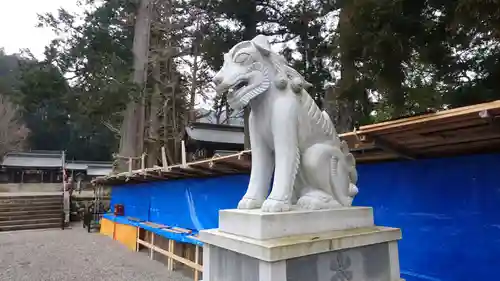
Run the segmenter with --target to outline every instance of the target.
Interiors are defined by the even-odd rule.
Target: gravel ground
[[[158,262],[152,261],[145,255],[131,251],[124,246],[108,237],[97,233],[88,233],[80,227],[74,226],[73,229],[59,230],[44,230],[9,232],[10,233],[0,232],[0,281],[66,281],[70,280],[85,281],[89,280],[116,281],[120,280],[133,281],[154,281],[158,280],[167,281],[187,281],[191,280],[177,273],[168,271],[164,265]]]

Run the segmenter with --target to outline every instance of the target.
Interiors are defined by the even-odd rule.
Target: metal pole
[[[64,149],[62,152],[62,174],[63,194],[63,198],[64,218],[65,216],[64,222],[65,224],[69,223],[70,211],[70,205],[69,190],[68,192],[67,187],[66,180],[67,182],[66,176],[65,163],[66,155]]]

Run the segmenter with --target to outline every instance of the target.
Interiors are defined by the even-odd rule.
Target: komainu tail
[[[333,155],[331,159],[331,182],[333,190],[333,193],[339,203],[344,206],[351,206],[354,196],[358,193],[358,189],[356,185],[357,179],[357,172],[355,166],[355,158],[349,151],[348,145],[344,140],[340,144],[340,148],[336,147],[335,146]]]

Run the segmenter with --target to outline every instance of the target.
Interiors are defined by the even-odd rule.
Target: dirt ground
[[[0,232],[0,281],[88,281],[94,280],[111,281],[125,280],[130,281],[187,281],[191,280],[177,273],[168,271],[164,265],[158,262],[152,261],[145,255],[131,251],[124,246],[108,237],[97,233],[88,233],[80,226],[73,226],[72,229],[37,230],[33,231]]]

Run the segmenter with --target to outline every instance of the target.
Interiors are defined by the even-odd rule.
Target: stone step
[[[57,223],[61,223],[62,219],[62,216],[59,216],[59,218],[47,218],[29,219],[25,219],[17,220],[19,219],[14,220],[4,221],[0,221],[0,227],[8,226],[25,225],[46,224]]]
[[[0,197],[0,206],[4,205],[19,204],[23,204],[42,203],[61,203],[63,199],[61,198],[63,197],[56,197],[52,198],[43,198],[29,199],[25,198],[19,199],[1,199]]]
[[[63,208],[63,204],[52,204],[50,205],[45,205],[37,206],[27,205],[8,207],[10,206],[0,206],[0,215],[1,217],[4,213],[11,212],[32,211],[41,211],[58,210],[62,210]]]
[[[43,215],[50,215],[59,214],[59,215],[63,212],[63,208],[58,208],[60,209],[39,210],[34,210],[14,211],[2,212],[0,213],[0,217],[5,218],[3,217],[23,216]]]
[[[39,212],[35,211],[31,212],[32,211],[24,212],[16,212],[4,213],[0,215],[0,223],[4,221],[21,220],[37,219],[52,218],[60,218],[62,215],[62,210],[57,210],[53,211],[49,211]]]
[[[56,223],[48,223],[32,224],[14,225],[4,226],[0,226],[0,231],[11,231],[22,230],[39,229],[58,228],[60,228],[62,224],[63,223],[60,222]]]
[[[59,195],[34,195],[18,196],[0,195],[0,203],[3,201],[26,200],[36,200],[41,199],[39,200],[54,199],[59,199],[63,197],[61,192],[61,194]]]
[[[57,200],[59,201],[35,201],[28,203],[10,202],[12,203],[0,203],[0,210],[4,208],[12,208],[28,206],[34,207],[53,206],[57,205],[61,205],[63,204],[62,200]]]

